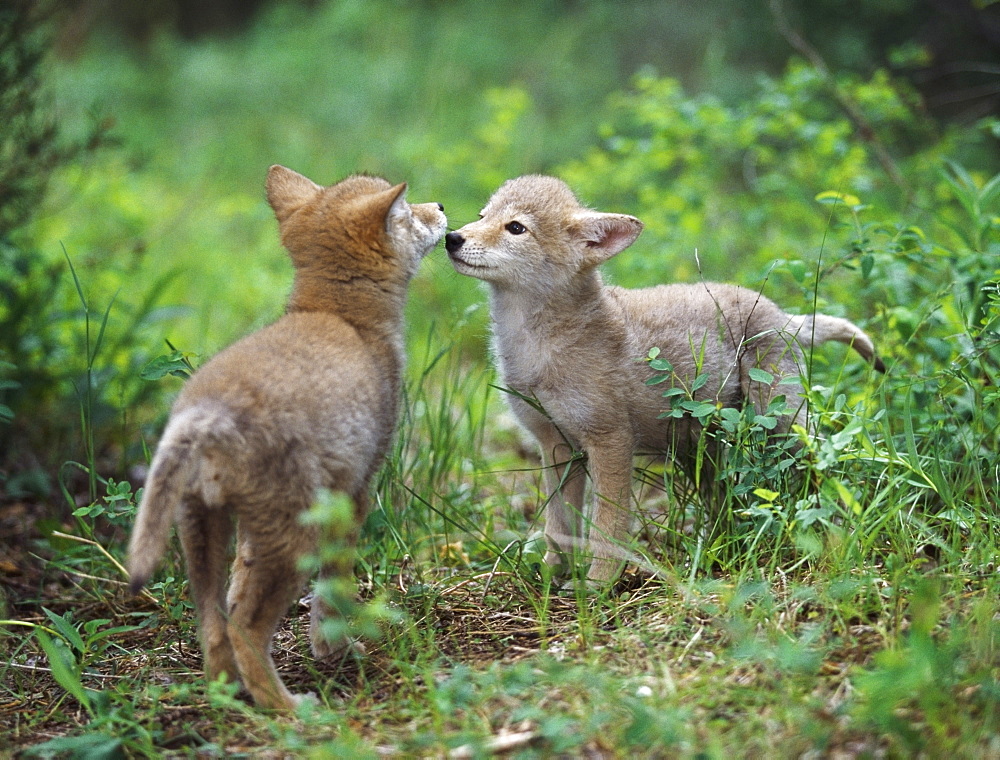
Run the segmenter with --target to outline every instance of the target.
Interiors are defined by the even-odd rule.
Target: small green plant
[[[113,528],[124,529],[131,526],[142,497],[142,488],[133,493],[131,483],[127,481],[117,482],[110,478],[105,481],[102,477],[100,481],[105,487],[105,496],[73,511],[73,515],[77,517],[85,535],[93,538],[96,521],[104,520]]]
[[[59,686],[83,708],[89,719],[84,731],[77,735],[49,740],[26,749],[26,756],[49,757],[69,753],[75,756],[113,756],[125,751],[142,754],[153,751],[155,737],[145,728],[143,720],[137,714],[134,694],[123,683],[116,683],[96,671],[104,660],[115,656],[114,650],[123,651],[114,639],[138,630],[135,625],[109,626],[110,620],[97,618],[75,623],[71,611],[59,614],[42,607],[50,625],[33,624],[12,620],[0,620],[0,626],[26,625],[31,628],[36,642],[46,657],[52,677]],[[84,684],[88,681],[101,684],[101,688],[91,688]],[[54,711],[60,708],[63,698],[49,709]]]
[[[654,346],[644,359],[654,373],[647,381],[648,386],[663,386],[664,410],[659,417],[695,423],[698,438],[688,467],[667,460],[663,474],[645,471],[644,480],[647,484],[660,480],[669,485],[667,497],[680,507],[671,509],[675,519],[664,525],[675,537],[694,536],[692,573],[704,562],[728,566],[756,555],[762,538],[767,537],[769,549],[788,527],[793,515],[782,505],[794,499],[802,481],[801,432],[774,433],[782,418],[796,413],[783,396],[776,396],[762,413],[749,404],[741,408],[726,407],[717,401],[699,398],[698,391],[711,379],[707,372],[698,373],[689,383],[676,375],[673,365]],[[760,368],[750,369],[751,381],[771,385],[775,377]]]
[[[90,502],[96,501],[98,475],[97,471],[94,428],[95,384],[95,363],[101,348],[110,313],[118,294],[111,298],[102,318],[96,337],[92,334],[90,321],[91,311],[75,269],[67,252],[63,249],[83,310],[84,322],[84,356],[86,365],[84,377],[84,388],[75,388],[81,408],[81,421],[86,459],[86,471],[88,478]]]
[[[47,470],[71,458],[71,452],[81,450],[72,439],[82,440],[82,457],[63,471],[68,476],[83,472],[89,501],[97,499],[101,470],[109,469],[109,451],[118,449],[122,466],[133,452],[134,428],[150,415],[146,405],[161,389],[154,384],[143,382],[136,370],[146,353],[143,333],[157,317],[154,306],[166,281],[155,283],[138,306],[120,302],[115,294],[103,310],[95,314],[86,295],[80,273],[64,249],[62,264],[47,261],[41,254],[30,254],[0,241],[0,403],[0,449],[11,464],[31,460],[43,465],[41,479],[47,480]],[[16,493],[22,488],[47,493],[47,484],[32,485],[25,472],[7,484]],[[65,275],[68,271],[78,307],[74,308],[67,298]],[[182,368],[188,356],[181,354],[175,359]],[[113,312],[126,323],[122,324],[112,317]]]
[[[143,380],[156,381],[168,376],[172,376],[187,379],[197,370],[192,362],[193,354],[177,350],[170,341],[165,340],[170,352],[153,358],[140,370],[140,376]]]
[[[115,553],[132,525],[142,494],[142,488],[133,493],[131,482],[100,478],[98,482],[104,487],[105,493],[102,497],[72,511],[77,530],[72,534],[50,528],[45,535],[45,544],[52,557],[49,563],[53,571],[59,571],[79,578],[79,587],[89,592],[95,601],[100,601],[107,593],[108,583],[124,586],[128,573]],[[153,600],[147,591],[143,597]]]
[[[97,662],[114,643],[111,637],[137,630],[137,626],[121,626],[105,627],[112,621],[108,619],[89,619],[78,624],[74,623],[71,610],[58,615],[45,607],[41,608],[50,622],[51,630],[56,631],[63,646],[68,646],[73,656],[76,670],[80,672]],[[35,632],[45,635],[45,628],[38,628]]]
[[[4,403],[0,403],[0,425],[10,425],[14,417],[14,413],[10,406]],[[10,391],[20,387],[20,383],[14,380],[0,378],[0,398],[3,398],[5,391]],[[0,360],[0,373],[7,374],[11,374],[13,370],[16,370],[16,366],[9,362]]]
[[[316,551],[302,558],[301,568],[310,573],[320,573],[314,592],[331,612],[322,622],[322,636],[326,641],[335,643],[357,638],[378,639],[382,634],[382,625],[399,622],[401,618],[399,610],[389,604],[383,595],[360,605],[357,600],[357,582],[353,572],[356,559],[355,541],[358,529],[353,502],[345,495],[321,491],[311,509],[301,517],[302,523],[313,528],[319,537]]]
[[[971,732],[918,731],[913,724],[919,721],[935,727],[947,724],[961,689],[976,694],[977,709],[986,725],[997,727],[1000,723],[1000,702],[994,669],[997,663],[995,646],[1000,629],[996,622],[977,621],[976,626],[985,637],[975,642],[967,642],[968,629],[946,639],[941,636],[943,608],[940,585],[926,578],[918,584],[910,600],[908,612],[910,627],[902,641],[877,655],[872,667],[860,675],[856,682],[858,695],[852,709],[856,716],[891,738],[892,744],[899,752],[941,754],[961,751],[976,739]]]

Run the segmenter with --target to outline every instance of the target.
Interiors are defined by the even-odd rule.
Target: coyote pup
[[[653,372],[640,359],[655,345],[673,366],[677,382],[689,386],[698,373],[711,373],[695,397],[735,408],[748,401],[761,412],[778,393],[790,399],[802,392],[798,380],[803,347],[831,340],[846,342],[879,367],[871,339],[848,320],[823,315],[791,316],[755,291],[724,284],[663,285],[634,290],[604,285],[597,266],[629,246],[642,231],[642,223],[632,216],[596,212],[581,206],[569,188],[557,178],[527,175],[507,182],[489,199],[478,220],[446,236],[446,248],[456,270],[489,283],[494,353],[505,385],[516,393],[507,400],[520,422],[540,443],[551,500],[546,511],[547,562],[558,565],[578,539],[585,484],[583,464],[574,452],[586,454],[595,495],[588,551],[593,557],[587,578],[598,583],[614,580],[622,568],[620,544],[627,536],[630,514],[632,458],[637,451],[666,451],[687,464],[700,431],[690,419],[658,419],[666,404],[661,387],[644,384]],[[752,381],[749,372],[756,367],[774,374],[772,384]],[[779,432],[804,419],[802,411],[781,421]],[[543,411],[524,399],[536,399]]]
[[[325,189],[285,167],[272,166],[267,177],[267,194],[296,273],[286,313],[275,323],[231,345],[198,370],[180,393],[153,462],[127,554],[132,590],[136,593],[149,579],[165,549],[171,523],[176,519],[200,623],[206,677],[239,678],[260,707],[291,710],[300,700],[288,691],[276,671],[269,651],[275,629],[305,580],[296,562],[316,545],[316,532],[297,522],[322,487],[349,495],[359,523],[367,513],[369,481],[382,462],[396,424],[403,361],[403,313],[407,287],[423,256],[437,244],[447,227],[442,205],[434,203],[411,205],[405,199],[406,186],[370,176],[353,176]],[[311,627],[312,650],[319,658],[335,650],[320,636],[319,623],[326,611],[314,600]],[[227,554],[235,523],[236,553],[227,595]]]

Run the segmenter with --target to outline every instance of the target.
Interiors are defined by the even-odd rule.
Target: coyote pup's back
[[[402,316],[407,286],[421,259],[439,241],[447,222],[438,204],[409,205],[405,200],[405,185],[394,186],[376,177],[354,176],[326,189],[283,167],[271,167],[267,192],[297,274],[285,316],[275,323],[226,348],[192,376],[177,401],[153,462],[129,548],[129,568],[133,592],[147,582],[164,551],[171,523],[176,519],[200,622],[207,677],[239,677],[261,707],[290,708],[297,702],[277,676],[269,652],[274,630],[304,581],[297,561],[315,545],[316,536],[297,521],[321,488],[344,492],[353,499],[358,520],[365,517],[370,480],[382,461],[395,427],[403,362]],[[313,603],[312,648],[319,657],[331,650],[318,634],[318,617],[326,612]],[[237,552],[227,596],[228,550],[235,520]]]

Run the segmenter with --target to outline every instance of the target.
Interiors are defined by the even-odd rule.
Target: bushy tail
[[[190,470],[195,452],[191,440],[172,445],[162,446],[157,450],[129,542],[127,565],[130,577],[130,591],[136,595],[151,577],[165,550],[178,505],[184,495],[184,487],[190,478]]]
[[[817,345],[830,340],[841,342],[851,346],[879,372],[885,372],[886,368],[883,362],[878,356],[872,339],[860,328],[848,320],[821,314],[797,316],[792,319],[797,328],[797,340],[804,345]]]
[[[151,577],[165,550],[178,507],[185,498],[192,497],[209,506],[214,506],[221,501],[217,490],[221,484],[213,463],[204,461],[209,450],[234,433],[232,417],[221,407],[193,407],[172,418],[165,431],[153,461],[129,544],[127,563],[130,579],[130,591],[137,594]]]

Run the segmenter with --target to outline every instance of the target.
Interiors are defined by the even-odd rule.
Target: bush
[[[74,346],[76,315],[66,309],[66,297],[72,297],[63,261],[45,256],[33,247],[23,230],[43,200],[49,176],[57,168],[77,160],[106,141],[106,125],[94,125],[81,140],[63,142],[42,85],[52,5],[16,0],[0,8],[0,121],[6,126],[0,137],[0,353],[0,472],[12,467],[18,474],[3,479],[8,493],[19,494],[25,491],[46,491],[49,484],[44,470],[64,457],[70,432],[79,425],[79,407],[68,393],[70,382],[79,378],[83,364]]]
[[[792,62],[782,78],[761,77],[754,95],[736,105],[727,105],[712,95],[687,96],[675,80],[648,75],[637,76],[633,90],[621,94],[611,103],[611,118],[601,129],[601,141],[580,160],[567,164],[562,174],[588,202],[636,213],[647,226],[631,257],[618,257],[614,271],[629,281],[663,276],[664,271],[681,280],[700,275],[729,278],[735,262],[739,272],[754,273],[756,285],[765,279],[777,258],[783,286],[803,284],[808,298],[813,297],[806,276],[822,253],[831,211],[815,204],[815,196],[822,191],[852,194],[891,209],[912,201],[928,208],[937,196],[936,170],[943,158],[958,151],[958,133],[941,135],[922,112],[911,89],[880,71],[867,80],[851,76],[835,83],[804,63]],[[839,103],[843,99],[862,111],[866,122],[857,125]]]
[[[82,138],[70,142],[62,141],[53,111],[46,97],[44,84],[45,60],[50,40],[50,24],[55,5],[27,0],[9,0],[0,9],[0,122],[5,125],[0,137],[0,239],[6,239],[26,224],[43,198],[49,176],[53,171],[101,145],[107,140],[108,123],[91,123]]]

